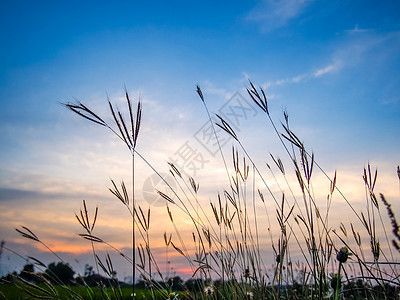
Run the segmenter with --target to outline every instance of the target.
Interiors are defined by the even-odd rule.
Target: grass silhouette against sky
[[[56,259],[22,238],[13,229],[22,225],[28,226],[55,250],[60,252],[77,268],[90,260],[90,246],[76,236],[81,231],[74,217],[84,198],[92,210],[99,204],[99,218],[97,227],[103,238],[122,248],[130,248],[129,218],[108,191],[110,177],[118,181],[129,178],[129,155],[114,137],[68,112],[60,103],[79,100],[107,116],[107,97],[122,106],[125,85],[133,99],[141,98],[143,102],[143,117],[138,149],[161,171],[168,172],[167,163],[186,142],[203,154],[207,162],[196,174],[206,204],[227,183],[223,176],[221,161],[204,150],[193,136],[208,119],[196,92],[196,84],[200,85],[212,112],[216,112],[237,92],[249,100],[245,90],[249,79],[266,90],[272,113],[278,121],[285,108],[289,114],[293,129],[315,153],[320,164],[332,174],[338,169],[338,184],[355,203],[363,201],[362,168],[369,162],[378,168],[378,186],[389,200],[399,196],[395,168],[400,162],[400,70],[400,4],[396,1],[289,1],[205,2],[198,4],[175,1],[153,3],[120,1],[116,4],[72,1],[68,3],[17,1],[0,4],[0,36],[2,43],[0,50],[0,237],[10,249],[51,262]],[[280,148],[276,140],[260,126],[261,115],[256,114],[242,123],[238,133],[260,165],[265,165],[270,152],[279,154]],[[1,260],[1,273],[21,268],[24,262],[8,253]],[[138,190],[153,173],[138,162]],[[129,269],[116,265],[119,276],[129,275]],[[162,233],[155,230],[154,235],[162,252]],[[164,220],[153,217],[154,228],[162,228]],[[165,209],[159,208],[153,213],[165,216]],[[184,265],[176,263],[176,271],[184,272]],[[145,206],[147,201],[138,199]]]

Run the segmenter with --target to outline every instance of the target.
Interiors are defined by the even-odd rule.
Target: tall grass
[[[128,149],[131,156],[132,176],[132,187],[127,187],[123,181],[119,184],[111,180],[110,192],[130,212],[132,225],[132,256],[128,257],[114,246],[93,233],[97,218],[98,207],[91,221],[85,202],[76,218],[85,232],[79,235],[90,242],[97,266],[111,281],[112,294],[108,294],[101,285],[102,297],[122,299],[121,287],[113,280],[115,272],[109,255],[102,261],[96,252],[96,243],[102,243],[123,257],[132,267],[132,278],[139,277],[146,282],[152,299],[162,298],[175,299],[187,297],[192,299],[391,299],[399,291],[400,275],[397,269],[397,260],[400,250],[400,234],[398,222],[388,200],[381,194],[377,198],[375,190],[378,174],[369,164],[364,170],[363,177],[365,185],[365,210],[358,211],[337,185],[337,174],[329,175],[320,165],[291,127],[288,114],[284,112],[282,122],[277,126],[270,113],[266,92],[249,82],[248,95],[265,117],[266,124],[271,127],[285,152],[288,162],[270,153],[271,162],[267,164],[267,172],[256,163],[239,136],[224,118],[217,114],[217,123],[213,122],[205,97],[198,85],[197,91],[210,123],[228,179],[228,187],[222,188],[207,208],[200,201],[200,190],[195,178],[186,178],[176,165],[169,163],[170,173],[176,182],[176,189],[171,186],[136,148],[141,121],[142,106],[139,100],[135,112],[129,96],[125,90],[127,109],[126,116],[108,101],[113,124],[109,124],[101,117],[82,103],[65,103],[68,109],[86,119],[113,132]],[[167,262],[170,249],[183,257],[192,272],[192,288],[184,295],[173,294],[175,286],[168,273],[161,270],[160,259],[153,253],[151,243],[151,208],[145,209],[135,200],[135,157],[140,159],[166,183],[172,193],[157,192],[165,200],[166,214],[165,219],[171,223],[174,233],[164,232]],[[338,225],[330,219],[332,202],[339,198],[344,203],[342,208],[352,212],[353,218],[348,222],[343,221]],[[316,172],[323,175],[329,183],[326,200],[321,202],[320,192],[314,190],[313,179]],[[235,141],[230,159],[223,150],[216,129],[221,129]],[[48,282],[45,288],[35,284],[20,281],[39,292],[30,296],[46,295],[50,297],[57,297],[57,290]],[[192,235],[189,240],[174,218],[177,213],[185,216],[192,226]],[[25,237],[45,245],[27,226],[16,230]],[[72,297],[79,298],[68,286],[63,285]],[[392,232],[387,232],[385,223],[391,222]],[[267,248],[271,249],[274,257],[267,257]],[[400,182],[400,169],[397,165],[397,174]],[[135,285],[131,293],[135,296]],[[377,234],[382,231],[383,237]]]

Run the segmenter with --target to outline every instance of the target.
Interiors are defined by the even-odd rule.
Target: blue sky
[[[110,177],[119,180],[130,176],[125,163],[127,152],[111,135],[69,113],[59,102],[83,101],[101,113],[107,114],[107,95],[121,106],[125,84],[133,99],[143,99],[143,121],[139,149],[158,168],[166,168],[165,164],[187,140],[200,149],[192,135],[208,120],[195,91],[196,83],[201,86],[211,109],[214,113],[237,92],[248,98],[244,89],[249,79],[266,90],[272,114],[277,122],[282,119],[282,109],[288,110],[294,128],[328,171],[338,170],[344,184],[352,178],[362,192],[361,170],[370,160],[382,173],[382,191],[398,198],[398,187],[389,180],[395,179],[395,168],[400,162],[398,131],[400,127],[400,6],[399,1],[264,1],[205,1],[201,2],[181,1],[156,2],[120,1],[112,3],[93,1],[71,1],[62,3],[54,1],[3,1],[0,10],[0,99],[1,103],[0,118],[0,238],[21,251],[27,247],[13,229],[21,224],[34,228],[50,240],[73,241],[64,231],[80,232],[72,213],[78,210],[83,198],[106,209],[111,216],[118,216],[118,210],[109,204],[111,197],[105,196]],[[270,152],[278,151],[277,140],[261,128],[268,125],[259,113],[240,129],[240,134],[259,164],[264,164]],[[219,165],[213,157],[207,157],[209,164],[197,174],[213,194],[218,190],[206,177]],[[11,257],[5,264],[10,270],[22,264]],[[139,163],[144,178],[152,174]],[[112,234],[105,221],[105,233]],[[145,179],[139,179],[139,188]],[[351,186],[346,189],[353,194]]]

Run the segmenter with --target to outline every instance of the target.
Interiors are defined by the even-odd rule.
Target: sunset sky
[[[196,84],[201,87],[211,113],[222,114],[232,122],[240,139],[260,169],[267,174],[265,163],[273,164],[269,152],[288,161],[265,116],[250,99],[245,89],[250,81],[264,89],[268,98],[271,115],[279,127],[283,110],[288,112],[292,128],[326,172],[332,176],[337,169],[338,184],[359,211],[366,208],[362,176],[363,168],[369,163],[378,170],[377,192],[384,193],[400,217],[399,186],[395,168],[400,162],[400,1],[379,1],[265,0],[261,1],[115,1],[3,1],[0,5],[0,202],[0,240],[5,240],[5,246],[22,255],[34,256],[48,263],[58,260],[43,247],[18,235],[14,228],[28,227],[80,273],[85,263],[93,264],[89,243],[78,236],[83,230],[75,218],[85,198],[91,215],[99,207],[98,221],[94,233],[128,254],[131,243],[131,229],[129,213],[109,191],[110,180],[131,182],[130,152],[112,133],[68,111],[61,103],[81,101],[112,124],[107,98],[125,112],[124,92],[125,86],[135,104],[140,97],[144,108],[137,150],[162,174],[168,173],[168,162],[182,163],[184,149],[198,159],[184,165],[182,171],[200,183],[199,200],[207,207],[228,184],[221,158],[204,139],[203,130],[207,124],[207,114],[196,92]],[[152,209],[152,235],[155,252],[164,260],[163,232],[175,235],[164,205],[151,190],[159,181],[143,160],[137,159],[136,170],[137,202],[145,210]],[[25,262],[13,253],[5,250],[0,259],[0,274],[21,269]],[[316,172],[315,187],[324,202],[330,183]],[[332,218],[339,222],[349,221],[351,215],[341,210],[341,199],[332,209]],[[179,275],[185,273],[187,268],[176,252],[171,251],[172,264]],[[248,114],[234,117],[228,113],[229,104],[245,105]],[[130,269],[116,256],[116,269],[121,279],[129,275]],[[224,149],[229,157],[233,140],[227,140]],[[177,220],[185,233],[187,220],[183,217]]]

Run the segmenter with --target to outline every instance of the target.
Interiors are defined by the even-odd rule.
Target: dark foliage
[[[95,287],[99,286],[106,287],[117,286],[118,284],[118,280],[116,279],[112,279],[104,277],[98,274],[93,274],[93,273],[89,275],[84,277],[78,277],[76,280],[77,284],[83,285],[87,285],[91,287]]]
[[[25,264],[19,275],[21,278],[30,282],[37,283],[37,278],[34,274],[34,265],[32,264]]]
[[[44,274],[45,277],[53,283],[56,284],[62,283],[66,285],[73,283],[74,279],[74,275],[75,273],[72,269],[68,263],[67,264],[60,262],[57,263],[57,264],[53,262],[49,264]]]

